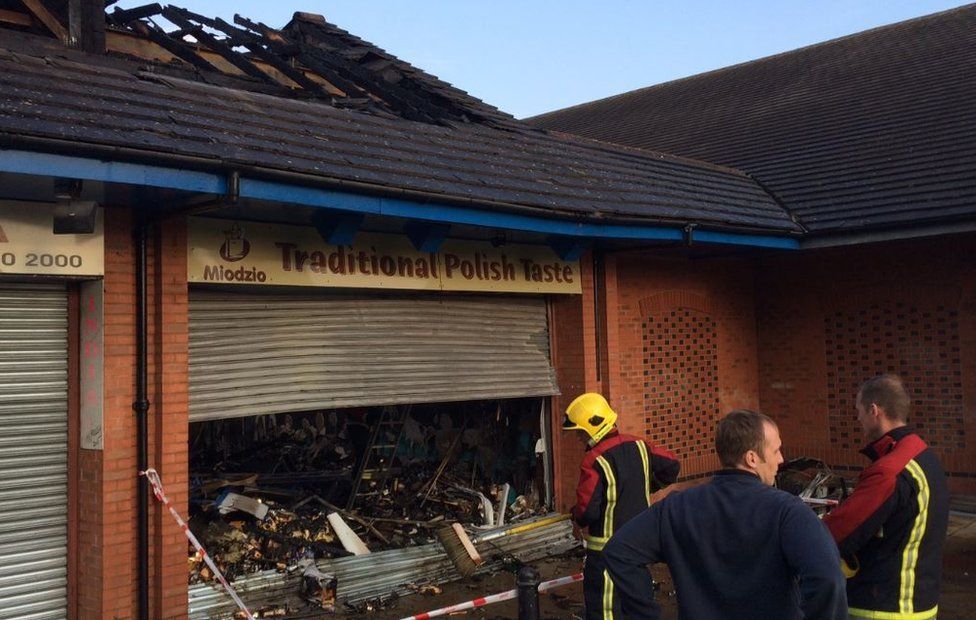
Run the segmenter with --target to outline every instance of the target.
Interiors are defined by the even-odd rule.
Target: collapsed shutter
[[[190,298],[190,421],[326,408],[551,395],[558,392],[549,359],[549,342],[545,299],[537,298],[479,297],[399,297],[279,296],[192,291]]]
[[[41,286],[0,285],[0,619],[67,618],[67,322],[67,303],[65,289]]]

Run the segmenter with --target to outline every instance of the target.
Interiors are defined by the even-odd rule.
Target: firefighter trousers
[[[590,550],[586,552],[583,573],[584,577],[583,582],[585,612],[584,616],[585,620],[611,620],[623,618],[620,607],[619,597],[615,596],[613,584],[607,572],[602,552]]]

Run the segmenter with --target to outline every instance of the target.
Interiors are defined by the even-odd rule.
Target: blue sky
[[[560,0],[316,0],[177,0],[176,6],[231,21],[235,12],[274,27],[282,27],[295,11],[312,12],[496,106],[521,118],[785,51],[883,25],[963,5],[957,1],[919,0]],[[146,0],[124,0],[116,5],[126,8],[145,4]]]

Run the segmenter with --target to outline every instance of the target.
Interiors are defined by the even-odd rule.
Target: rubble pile
[[[822,461],[807,457],[800,457],[789,461],[780,466],[776,479],[776,486],[781,489],[799,497],[809,504],[813,510],[819,514],[824,514],[832,506],[849,495],[853,485]]]
[[[190,527],[227,578],[233,581],[264,571],[296,571],[314,562],[434,543],[436,530],[454,522],[492,528],[545,513],[540,474],[531,426],[511,421],[499,408],[473,417],[466,412],[413,411],[397,426],[378,432],[375,413],[317,412],[208,422],[191,431]],[[189,583],[212,583],[215,577],[203,562],[190,556]],[[368,471],[363,466],[367,454],[375,454]],[[320,588],[305,600],[319,600]],[[326,594],[323,607],[333,603]]]

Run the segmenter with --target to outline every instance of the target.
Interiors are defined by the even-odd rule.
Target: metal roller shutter
[[[424,402],[441,402],[558,394],[550,359],[545,299],[527,297],[406,297],[278,296],[191,291],[190,302],[190,418],[194,421],[314,409]]]
[[[16,285],[0,285],[0,619],[59,619],[67,617],[67,302],[64,287]]]

